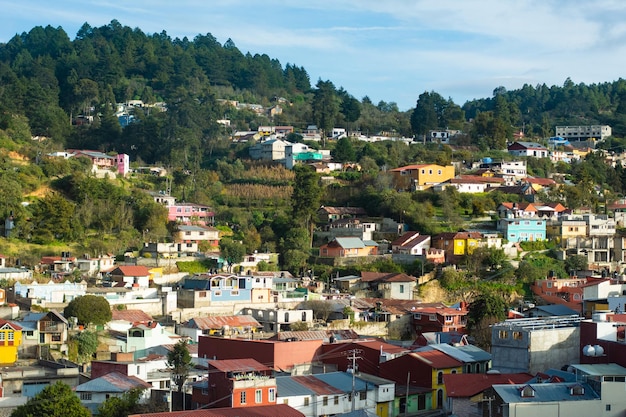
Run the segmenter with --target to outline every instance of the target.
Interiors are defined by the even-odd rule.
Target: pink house
[[[171,221],[183,224],[193,224],[207,226],[214,226],[214,213],[210,207],[198,204],[190,203],[175,203],[175,204],[168,206],[168,221]]]

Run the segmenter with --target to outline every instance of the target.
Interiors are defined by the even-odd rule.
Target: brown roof
[[[391,273],[381,272],[361,271],[361,281],[364,282],[412,282],[418,279],[414,277],[403,273]]]
[[[459,176],[450,180],[451,183],[460,183],[458,184],[465,183],[504,183],[504,179],[497,177],[487,177],[476,175],[459,175]]]
[[[209,360],[209,365],[223,372],[238,372],[261,371],[271,371],[272,369],[253,359],[249,358],[245,358],[243,359],[212,360]]]
[[[447,395],[450,397],[470,397],[480,393],[495,384],[520,384],[528,382],[533,376],[527,373],[515,373],[513,374],[445,374],[443,377],[446,388]]]
[[[367,213],[364,208],[358,207],[334,207],[324,206],[320,208],[320,211],[323,211],[329,214],[346,215],[366,215]]]
[[[153,321],[153,318],[142,310],[120,310],[112,309],[112,320],[121,321],[127,321],[133,323]]]
[[[228,326],[232,328],[241,327],[251,327],[255,328],[262,327],[256,319],[249,315],[232,315],[228,316],[220,316],[198,317],[192,319],[187,322],[186,326],[203,330],[216,330],[221,329],[225,326]]]
[[[418,236],[419,236],[419,232],[415,231],[410,231],[405,233],[401,236],[394,240],[391,244],[393,246],[401,246],[414,239]]]
[[[258,406],[254,406],[242,408],[220,408],[193,410],[170,412],[139,414],[130,415],[129,417],[245,417],[305,417],[305,414],[293,408],[286,404],[275,404],[277,405]]]
[[[359,335],[353,330],[348,329],[344,330],[328,330],[306,331],[281,331],[269,339],[283,341],[288,339],[307,340],[326,340],[333,336],[337,340],[352,340],[359,339]]]

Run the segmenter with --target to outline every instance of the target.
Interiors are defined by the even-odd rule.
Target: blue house
[[[210,302],[252,301],[252,290],[255,279],[250,276],[240,276],[228,274],[218,274],[214,275],[204,274],[197,274],[185,277],[182,287],[184,290],[205,291],[210,293]]]
[[[539,218],[504,218],[499,220],[497,230],[502,233],[504,238],[511,242],[534,241],[541,241],[546,239],[546,220]]]

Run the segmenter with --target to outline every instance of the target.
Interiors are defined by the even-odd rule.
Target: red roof
[[[150,275],[149,269],[144,266],[120,266],[111,272],[112,275],[118,275],[117,272],[118,271],[124,276],[131,276],[135,277],[148,276]]]
[[[419,236],[419,232],[415,231],[409,231],[404,234],[395,240],[390,244],[393,246],[401,246],[414,239],[418,236]]]
[[[0,328],[5,327],[3,326],[7,325],[16,331],[22,330],[22,327],[12,322],[2,319],[0,319]]]
[[[555,185],[556,181],[552,179],[547,178],[529,177],[525,179],[528,183],[540,185],[545,186]]]
[[[407,170],[416,170],[433,164],[415,164],[413,165],[409,165],[389,170],[392,172],[399,172]]]
[[[239,372],[262,371],[272,371],[272,369],[253,359],[249,358],[239,359],[215,360],[209,360],[209,365],[223,372]]]
[[[448,397],[471,397],[480,393],[489,388],[495,384],[520,384],[528,382],[533,376],[527,373],[501,374],[444,374],[443,377]]]
[[[376,340],[369,340],[367,341],[358,341],[354,343],[357,345],[370,348],[375,349],[382,352],[394,354],[398,354],[407,352],[410,350],[403,347],[387,343],[382,341]]]
[[[305,417],[305,414],[285,404],[275,404],[277,405],[258,406],[254,406],[242,408],[220,408],[193,410],[170,412],[151,413],[130,415],[129,417],[245,417]]]
[[[407,354],[418,360],[420,360],[426,363],[435,369],[445,369],[450,368],[459,367],[463,365],[463,363],[455,359],[440,351],[436,350],[430,350],[432,351],[416,352],[411,353]]]
[[[412,282],[417,280],[417,278],[408,275],[404,273],[394,273],[362,271],[361,274],[361,281],[364,282]]]

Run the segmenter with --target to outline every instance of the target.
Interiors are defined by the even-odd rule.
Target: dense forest
[[[284,265],[295,269],[304,267],[310,250],[313,215],[310,210],[320,205],[361,205],[373,216],[388,216],[407,222],[412,228],[427,233],[458,229],[462,222],[461,214],[480,215],[513,196],[501,195],[460,195],[452,191],[444,193],[399,193],[391,189],[387,170],[406,164],[420,162],[449,164],[453,161],[473,162],[484,156],[510,158],[503,150],[516,132],[523,131],[529,139],[540,141],[554,135],[554,125],[610,124],[615,136],[601,146],[612,151],[623,150],[626,131],[626,81],[620,80],[594,85],[574,84],[567,78],[562,86],[530,85],[511,91],[496,87],[493,96],[459,105],[433,91],[416,92],[416,107],[403,113],[393,101],[374,103],[367,97],[358,99],[328,79],[312,83],[305,69],[289,62],[285,65],[265,55],[241,52],[230,39],[221,44],[209,33],[190,39],[172,39],[166,32],[147,34],[114,21],[97,29],[85,23],[72,41],[62,28],[36,27],[0,45],[0,187],[3,198],[0,214],[3,220],[11,215],[16,225],[14,238],[31,243],[78,242],[85,253],[119,252],[140,243],[141,238],[165,239],[171,236],[163,209],[141,190],[159,191],[169,188],[178,199],[214,206],[218,223],[250,252],[257,249],[281,251]],[[313,147],[327,146],[337,162],[360,162],[361,172],[339,172],[331,185],[320,186],[309,172],[256,163],[248,160],[248,144],[231,143],[230,136],[234,130],[256,130],[259,125],[293,125],[296,131],[287,140],[301,141],[300,131],[314,123],[326,133],[335,126],[383,136],[416,138],[415,145],[391,140],[372,143],[346,139],[308,144]],[[530,175],[547,176],[556,173],[576,182],[541,196],[544,201],[562,201],[570,206],[599,205],[626,192],[626,175],[621,166],[607,166],[598,153],[579,163],[554,165],[548,160],[528,159]],[[140,177],[107,181],[90,177],[88,161],[44,158],[46,153],[71,147],[129,154],[134,164],[158,164],[168,168],[168,178]],[[150,106],[135,109],[135,122],[123,129],[115,116],[116,104],[139,99],[148,104],[165,103],[166,112]],[[421,143],[420,138],[431,129],[461,130],[456,148]],[[282,102],[283,112],[272,117],[226,104],[227,99],[266,107]],[[93,123],[80,125],[71,124],[77,116],[93,116]],[[228,129],[216,122],[221,118],[232,121]]]

